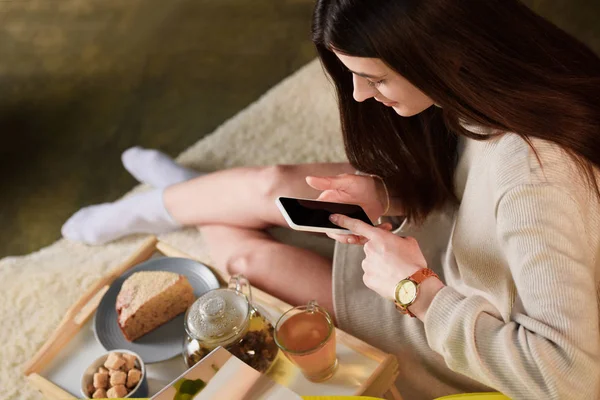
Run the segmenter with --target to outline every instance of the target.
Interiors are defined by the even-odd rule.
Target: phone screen
[[[279,199],[292,221],[297,225],[327,228],[340,229],[340,227],[332,223],[329,219],[330,215],[335,214],[342,214],[352,218],[360,220],[372,226],[373,225],[362,208],[358,205],[299,199],[294,198],[280,197]]]

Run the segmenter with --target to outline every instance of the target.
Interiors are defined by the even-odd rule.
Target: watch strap
[[[426,279],[430,277],[438,277],[436,273],[432,270],[428,268],[422,268],[413,274],[408,278],[417,284],[421,283]]]

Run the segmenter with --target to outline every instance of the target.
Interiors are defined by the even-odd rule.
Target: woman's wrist
[[[444,283],[437,277],[432,277],[423,281],[419,286],[419,290],[417,298],[413,304],[407,308],[418,318],[422,321],[424,320],[430,305],[437,294],[441,289],[445,287]]]
[[[383,209],[382,216],[389,215],[391,204],[391,199],[386,185],[384,179],[377,175],[369,175],[374,181],[376,193],[376,196],[380,203]]]
[[[376,175],[370,175],[375,181],[377,197],[382,205],[384,212],[383,210],[382,216],[403,216],[404,212],[401,203],[399,199],[394,197],[390,192],[387,185],[384,180],[380,177]]]
[[[394,197],[390,192],[387,185],[383,179],[383,178],[378,175],[370,174],[366,173],[356,170],[354,175],[369,176],[374,180],[377,199],[379,199],[382,206],[383,210],[382,216],[404,216],[404,212],[401,203],[399,199]]]

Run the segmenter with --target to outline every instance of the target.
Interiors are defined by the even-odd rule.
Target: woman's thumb
[[[320,190],[327,190],[332,188],[331,181],[332,180],[328,177],[322,177],[308,176],[304,179],[306,179],[307,184],[315,189]]]
[[[306,181],[308,185],[318,190],[331,190],[340,189],[342,185],[341,186],[343,179],[343,175],[337,176],[329,176],[325,177],[307,176]]]

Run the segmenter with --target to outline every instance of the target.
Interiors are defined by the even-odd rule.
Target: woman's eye
[[[386,81],[384,80],[374,81],[368,80],[368,85],[371,87],[377,87],[384,83]]]

